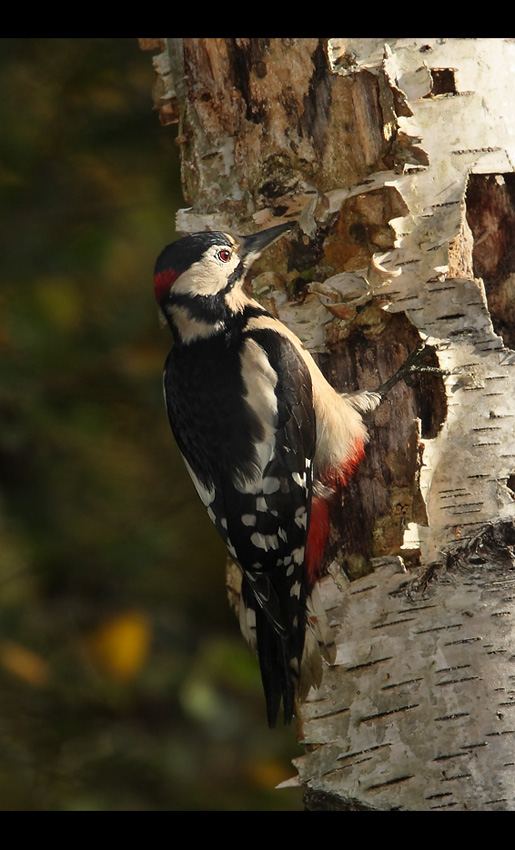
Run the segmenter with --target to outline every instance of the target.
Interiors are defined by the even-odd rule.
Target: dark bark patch
[[[314,69],[310,82],[308,92],[304,99],[303,126],[308,136],[312,137],[315,147],[322,153],[326,145],[327,117],[330,113],[333,80],[329,70],[322,40],[321,39],[312,57]]]
[[[494,329],[502,338],[507,347],[515,349],[515,174],[472,174],[469,179],[466,196],[467,221],[473,236],[473,248],[472,253],[474,275],[483,279]]]

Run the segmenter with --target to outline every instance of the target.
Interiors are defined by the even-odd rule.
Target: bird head
[[[208,231],[191,234],[168,245],[160,254],[156,263],[154,277],[154,291],[158,303],[171,325],[175,335],[183,338],[209,335],[217,330],[227,314],[241,312],[247,299],[242,290],[246,272],[263,251],[295,225],[286,223],[243,237],[217,231]]]

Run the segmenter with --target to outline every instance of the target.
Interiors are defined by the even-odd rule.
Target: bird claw
[[[413,376],[418,373],[424,373],[437,374],[441,376],[449,374],[448,370],[443,370],[438,367],[423,365],[424,362],[431,353],[435,351],[435,347],[425,342],[421,342],[408,356],[404,362],[393,376],[392,376],[375,391],[383,398],[391,388],[396,385],[399,381],[404,380],[408,385],[412,385]]]

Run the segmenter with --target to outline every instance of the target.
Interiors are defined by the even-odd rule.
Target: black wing
[[[215,358],[211,346],[209,363],[201,363],[199,350],[195,368],[180,369],[175,358],[168,362],[165,377],[165,392],[171,424],[196,486],[210,516],[243,572],[241,625],[245,635],[257,649],[267,703],[269,724],[273,726],[282,699],[286,722],[291,719],[294,709],[295,680],[299,672],[305,636],[307,588],[304,561],[312,491],[312,465],[316,439],[311,380],[305,362],[288,338],[271,330],[261,329],[245,333],[238,348],[220,347]]]

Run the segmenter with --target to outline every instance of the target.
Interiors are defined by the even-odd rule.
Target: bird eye
[[[217,256],[221,262],[226,263],[230,260],[231,256],[231,252],[227,249],[222,249],[218,252]]]

